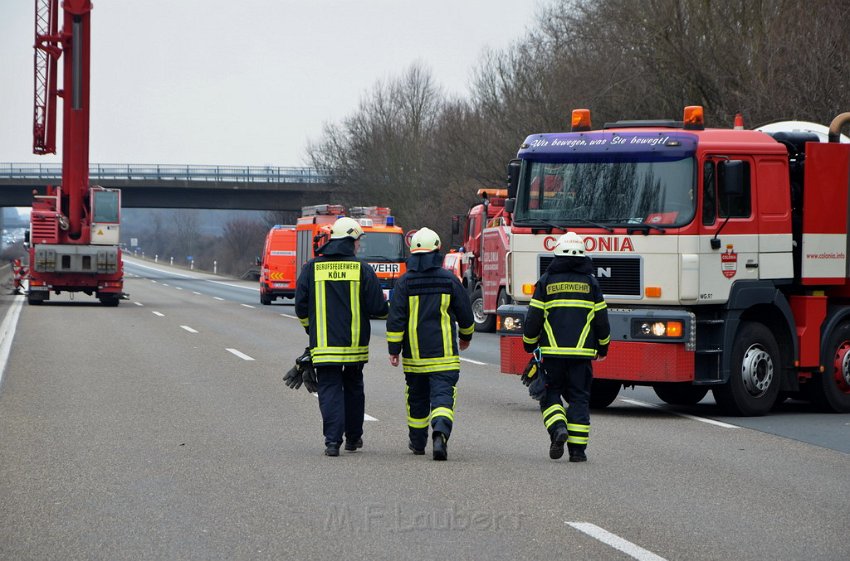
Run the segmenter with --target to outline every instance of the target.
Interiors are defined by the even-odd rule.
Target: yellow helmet
[[[421,253],[437,251],[440,247],[441,243],[440,239],[436,232],[426,227],[424,227],[415,232],[413,236],[411,237],[410,248],[411,253]]]
[[[364,232],[360,224],[355,220],[349,217],[339,217],[331,227],[331,239],[342,239],[348,237],[357,240],[364,234]]]
[[[574,232],[571,231],[564,234],[559,238],[553,252],[557,255],[570,256],[583,256],[585,253],[584,239]]]

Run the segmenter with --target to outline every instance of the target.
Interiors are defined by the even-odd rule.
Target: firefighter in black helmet
[[[439,235],[427,228],[422,228],[412,236],[407,271],[394,285],[387,325],[387,338],[391,365],[398,366],[400,353],[406,380],[407,417],[409,432],[409,448],[417,455],[424,455],[427,441],[429,423],[432,428],[433,460],[447,460],[447,443],[453,426],[456,391],[460,365],[458,351],[467,348],[474,332],[474,321],[470,302],[462,285],[452,273],[442,268]]]
[[[570,462],[587,461],[585,450],[588,442],[590,427],[589,401],[592,378],[591,360],[606,357],[610,340],[610,330],[604,298],[587,256],[582,238],[573,232],[568,232],[560,237],[554,250],[555,258],[536,284],[525,323],[523,338],[525,350],[532,353],[539,348],[543,358],[546,392],[540,403],[544,424],[550,435],[549,458],[558,459],[563,456],[565,441],[568,447]],[[561,399],[562,395],[568,404],[566,410]]]
[[[355,451],[363,445],[362,441],[365,400],[363,380],[363,366],[368,360],[368,348],[370,337],[370,318],[386,318],[387,304],[375,273],[370,265],[356,258],[356,241],[364,234],[360,224],[352,218],[340,217],[332,226],[329,241],[317,250],[318,256],[305,264],[298,278],[295,301],[296,314],[309,335],[309,346],[313,364],[317,374],[319,403],[322,416],[326,456],[338,456],[345,435],[345,451]]]

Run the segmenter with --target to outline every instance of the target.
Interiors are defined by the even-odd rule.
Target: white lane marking
[[[281,312],[281,316],[293,319],[299,319],[298,317],[293,315],[282,313]]]
[[[224,298],[219,297],[215,296],[213,298],[220,301],[224,301]]]
[[[183,288],[181,287],[175,287],[177,291],[178,290],[183,290]]]
[[[202,293],[201,292],[193,291],[193,294],[198,295],[202,295]]]
[[[741,427],[734,425],[723,422],[678,412],[670,410],[657,404],[653,404],[631,399],[620,398],[621,401],[635,405],[648,408],[658,409],[674,415],[709,424],[724,428],[737,429]]]
[[[169,285],[170,284],[164,283],[162,283],[163,286],[168,287]]]
[[[379,419],[365,413],[364,414],[364,421],[379,421]],[[314,392],[310,392],[314,397],[319,398],[318,393]]]
[[[157,268],[149,266],[139,263],[135,261],[131,261],[131,266],[139,267],[171,275],[187,278],[196,278],[189,275],[183,274],[178,273],[172,270]],[[151,282],[156,282],[155,280]]]
[[[22,296],[19,298],[15,298],[8,312],[0,325],[0,383],[6,368],[11,348],[24,298]]]
[[[208,280],[206,282],[223,285],[231,287],[244,289],[259,292],[259,287],[244,286],[230,283],[222,281]]]
[[[255,359],[241,352],[236,349],[230,348],[226,348],[227,351],[244,360],[249,361],[254,361]]]
[[[256,307],[251,305],[246,304],[242,303],[244,304],[241,304],[241,306],[253,309],[254,308]]]
[[[155,280],[151,280],[152,283],[157,283],[157,281]]]
[[[462,357],[460,357],[460,360],[466,362],[478,365],[485,366],[487,365],[487,363],[474,360]]]
[[[198,331],[194,329],[189,326],[185,325],[180,325],[181,328],[191,333],[198,333]]]
[[[153,314],[158,316],[161,317],[165,317],[164,314],[157,311],[152,311]]]
[[[135,301],[134,304],[141,307],[142,306],[144,306],[141,302]]]
[[[593,524],[585,522],[565,522],[570,526],[596,539],[609,546],[622,552],[639,561],[667,561],[659,556]]]

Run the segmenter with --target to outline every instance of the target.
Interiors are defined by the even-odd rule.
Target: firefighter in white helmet
[[[363,366],[368,360],[368,349],[370,338],[370,318],[386,318],[387,304],[375,272],[369,264],[355,257],[357,240],[364,234],[358,221],[342,216],[332,225],[329,241],[317,249],[317,256],[304,265],[298,278],[295,300],[295,312],[309,335],[309,347],[313,365],[316,369],[320,410],[322,414],[326,456],[337,456],[345,436],[345,450],[355,451],[362,446],[362,441],[365,400],[363,378]]]
[[[532,353],[539,347],[543,360],[546,391],[540,403],[544,424],[550,435],[549,458],[558,459],[563,456],[565,442],[568,448],[570,462],[585,462],[590,428],[589,402],[592,377],[591,360],[606,357],[610,340],[610,330],[604,298],[587,256],[583,239],[574,232],[568,232],[560,237],[554,249],[555,258],[536,284],[525,323],[523,338],[525,350]],[[569,406],[565,410],[562,395]]]
[[[439,235],[427,228],[422,228],[412,236],[410,244],[411,257],[407,260],[407,271],[394,285],[387,325],[387,338],[391,366],[399,366],[399,353],[405,374],[409,436],[409,449],[416,455],[424,455],[428,437],[429,423],[432,429],[432,451],[434,460],[447,460],[447,443],[453,427],[456,387],[459,377],[459,351],[467,348],[474,332],[474,320],[470,302],[463,287],[454,275],[442,267]]]

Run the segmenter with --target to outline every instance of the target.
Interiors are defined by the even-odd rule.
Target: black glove
[[[313,393],[318,392],[318,384],[316,371],[312,363],[312,359],[309,348],[306,348],[304,353],[296,360],[296,364],[299,369],[300,370],[303,382],[308,392]]]
[[[536,358],[532,358],[527,365],[524,370],[521,376],[521,380],[523,384],[527,387],[540,375],[540,367],[539,363]]]
[[[303,382],[302,374],[297,365],[294,366],[284,375],[283,380],[286,385],[290,388],[296,390],[300,388]]]

